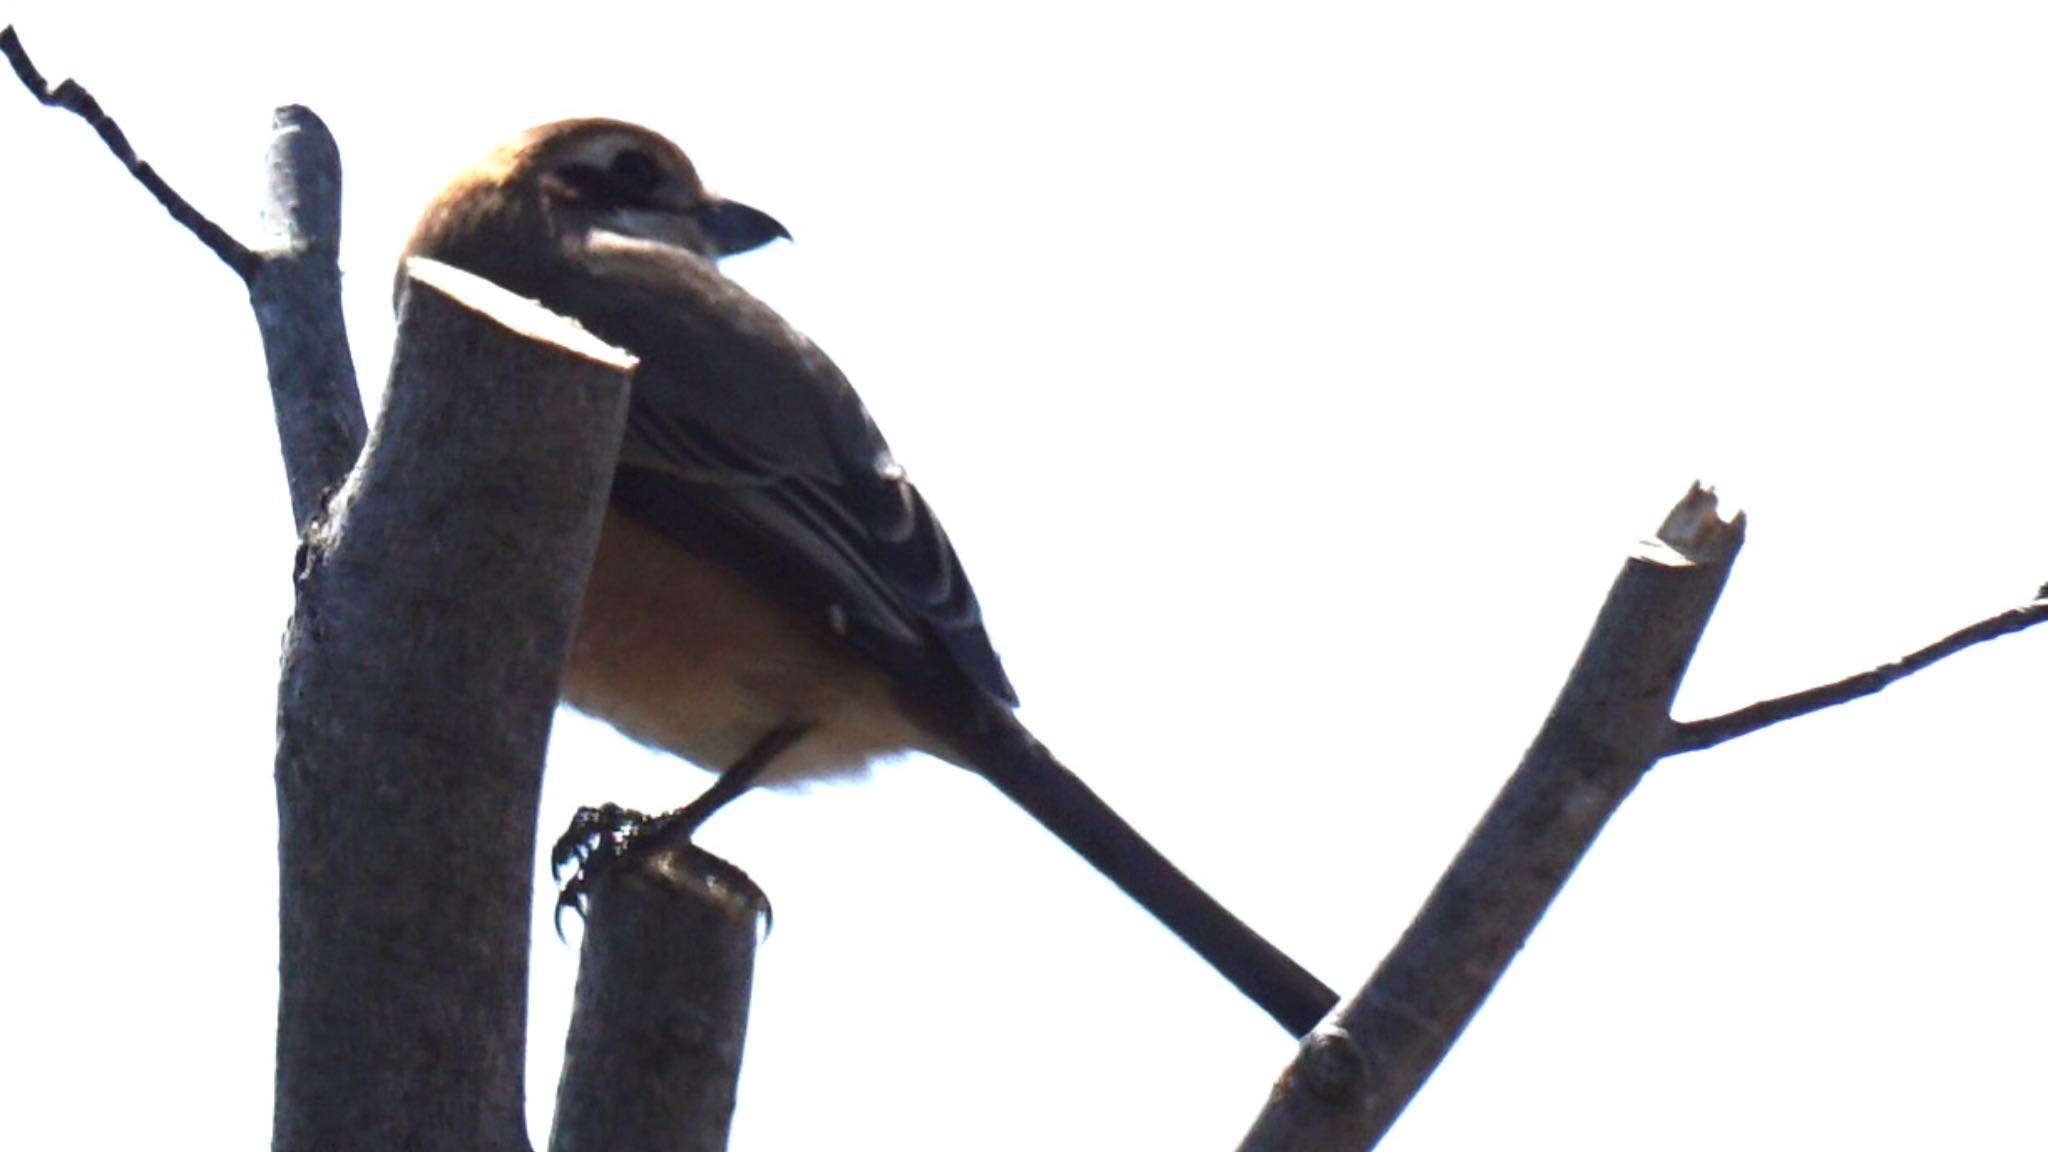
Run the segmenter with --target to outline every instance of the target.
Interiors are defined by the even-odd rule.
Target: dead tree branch
[[[80,116],[93,128],[114,155],[180,225],[190,231],[220,259],[247,282],[253,274],[256,256],[182,197],[145,162],[139,158],[116,121],[106,114],[88,90],[68,78],[52,89],[33,64],[11,25],[0,30],[0,50],[29,91],[44,105],[61,108]]]
[[[388,400],[359,467],[306,533],[281,683],[277,775],[280,814],[281,922],[277,1105],[273,1148],[526,1150],[523,1078],[535,812],[545,749],[577,607],[606,503],[628,396],[631,362],[560,319],[462,272],[417,264],[403,305]]]
[[[1669,706],[1743,542],[1743,517],[1721,520],[1712,494],[1696,485],[1668,516],[1656,539],[1625,563],[1556,704],[1527,754],[1398,942],[1363,989],[1308,1037],[1241,1146],[1244,1152],[1316,1152],[1370,1148],[1382,1137],[1461,1034],[1606,823],[1661,753],[1669,723]]]
[[[85,88],[68,78],[52,91],[10,26],[0,30],[0,49],[28,90],[42,103],[76,113],[92,127],[126,168],[164,207],[245,282],[262,335],[296,527],[303,532],[325,494],[344,478],[362,451],[367,427],[343,322],[337,259],[340,233],[340,153],[324,124],[308,109],[290,105],[274,113],[268,216],[275,242],[261,252],[245,247],[181,196],[134,151],[122,129]]]
[[[274,113],[267,248],[244,248],[139,159],[116,121],[75,81],[49,88],[10,27],[0,47],[33,96],[82,116],[162,206],[246,281],[261,330],[296,522],[304,535],[280,701],[281,979],[275,1147],[522,1148],[526,947],[538,774],[560,670],[622,426],[630,362],[563,322],[468,275],[429,264],[411,268],[388,404],[370,441],[339,308],[340,159],[334,140],[311,110],[292,105]],[[729,1126],[747,1005],[759,894],[735,868],[661,856],[610,876],[593,898],[555,1147],[722,1147]]]
[[[754,954],[767,903],[749,877],[702,851],[686,845],[686,851],[627,857],[619,866],[603,870],[591,889],[572,1020],[550,1142],[551,1152],[718,1152],[727,1146],[750,1002]]]
[[[1664,754],[1673,755],[1705,749],[1785,720],[1791,719],[1876,693],[1895,682],[1980,643],[2027,629],[2048,620],[2048,587],[2041,598],[1974,623],[1898,659],[1828,684],[1759,702],[1716,717],[1675,724],[1669,734]]]

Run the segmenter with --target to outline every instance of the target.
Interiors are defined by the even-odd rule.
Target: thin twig
[[[1701,750],[1779,722],[1876,693],[1892,683],[1974,645],[2048,621],[2048,586],[2044,586],[2042,598],[1970,625],[1897,660],[1825,685],[1756,703],[1720,716],[1672,725],[1665,755]]]
[[[175,221],[184,226],[246,282],[250,280],[259,261],[256,255],[189,203],[136,154],[119,125],[100,106],[94,97],[74,80],[64,80],[53,91],[31,61],[11,25],[0,30],[0,49],[28,90],[43,104],[68,110],[86,120],[129,171],[161,203]]]

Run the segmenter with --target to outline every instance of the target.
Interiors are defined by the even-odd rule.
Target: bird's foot
[[[708,813],[701,804],[693,804],[654,816],[608,802],[602,806],[580,808],[550,853],[553,872],[559,882],[567,869],[569,878],[561,884],[554,918],[559,936],[563,911],[584,912],[588,896],[598,881],[633,857],[647,859],[664,852],[686,852],[708,881],[728,887],[753,888],[752,881],[732,865],[696,848],[689,839]]]
[[[570,875],[561,885],[555,915],[559,935],[563,911],[574,909],[580,916],[595,882],[634,854],[649,854],[676,846],[678,840],[686,844],[694,825],[683,825],[684,809],[653,816],[609,802],[601,806],[580,808],[550,852],[554,877],[561,882],[565,871]]]
[[[649,817],[644,813],[615,804],[607,803],[600,806],[579,808],[551,850],[550,857],[554,879],[561,881],[565,870],[573,864],[579,876],[592,859],[614,859]]]

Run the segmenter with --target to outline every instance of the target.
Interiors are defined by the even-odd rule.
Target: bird
[[[980,775],[1138,901],[1293,1035],[1305,1036],[1337,1002],[1331,990],[1193,883],[1034,738],[1014,713],[1019,700],[990,641],[974,591],[936,515],[901,467],[847,378],[811,341],[718,269],[719,260],[790,236],[768,213],[709,193],[686,153],[653,129],[596,117],[548,123],[517,135],[450,182],[425,208],[404,252],[459,267],[543,304],[638,357],[623,442],[562,682],[565,702],[634,738],[718,774],[707,792],[666,819],[685,834],[748,787],[798,784],[860,773],[876,760],[921,751]]]

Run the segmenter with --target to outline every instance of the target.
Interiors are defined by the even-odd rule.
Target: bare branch
[[[358,468],[306,533],[281,675],[277,764],[281,933],[274,1149],[523,1152],[526,995],[536,810],[542,763],[579,598],[595,549],[624,420],[632,361],[551,314],[462,272],[416,263],[403,307],[387,402]]]
[[[727,1146],[747,1021],[754,955],[767,902],[750,879],[735,868],[687,844],[683,852],[628,856],[599,873],[591,889],[572,1020],[550,1142],[551,1152],[715,1152]]]
[[[1364,988],[1309,1035],[1240,1148],[1246,1152],[1315,1152],[1369,1148],[1382,1137],[1458,1038],[1606,823],[1661,752],[1676,690],[1742,543],[1743,519],[1721,520],[1712,494],[1696,485],[1668,516],[1655,541],[1626,562],[1551,713],[1530,749],[1400,940]]]
[[[347,474],[361,450],[368,430],[343,324],[337,259],[340,229],[340,154],[325,126],[306,108],[290,106],[276,110],[270,164],[269,218],[276,244],[263,253],[248,249],[192,206],[137,156],[120,127],[83,87],[67,79],[53,91],[33,64],[11,26],[0,31],[0,49],[28,90],[46,105],[63,108],[85,118],[129,170],[170,213],[244,280],[261,330],[296,526],[303,532],[325,494]]]
[[[2024,630],[2048,620],[2048,587],[2044,587],[2042,598],[1972,624],[1899,659],[1838,681],[1750,705],[1722,715],[1673,725],[1664,752],[1666,756],[1705,749],[1768,726],[1872,694],[1943,659],[1985,641]]]
[[[28,90],[43,104],[68,110],[84,119],[100,136],[109,149],[170,214],[246,282],[254,275],[258,257],[189,203],[136,154],[120,127],[99,105],[95,98],[75,81],[67,79],[52,90],[31,61],[11,25],[0,30],[0,49]]]
[[[341,217],[340,151],[323,122],[304,106],[286,106],[273,112],[267,216],[274,242],[257,259],[248,281],[251,304],[260,329],[296,527],[303,532],[328,491],[342,482],[363,448],[368,429],[344,325],[338,257]]]

